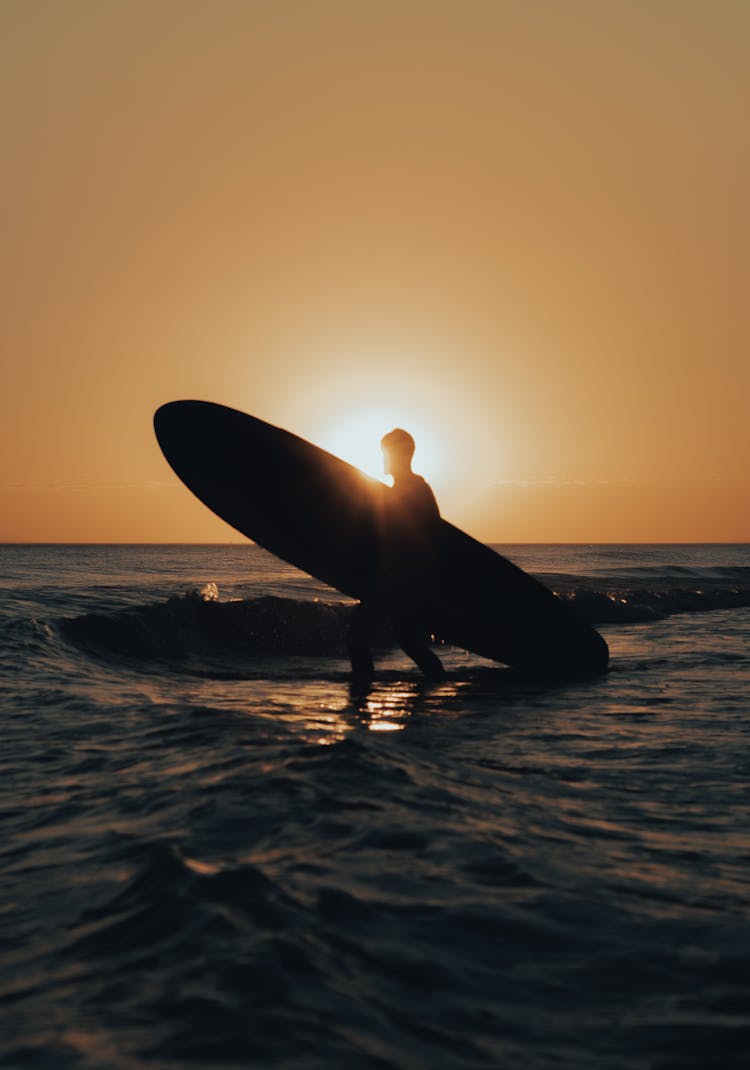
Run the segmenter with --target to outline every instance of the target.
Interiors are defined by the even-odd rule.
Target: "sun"
[[[317,436],[317,442],[325,449],[360,469],[368,475],[386,482],[384,474],[380,441],[384,434],[396,427],[401,427],[409,432],[415,440],[416,448],[413,464],[414,470],[430,481],[440,477],[442,462],[439,437],[419,413],[404,405],[384,404],[376,407],[368,407],[348,412],[346,416],[332,423]]]

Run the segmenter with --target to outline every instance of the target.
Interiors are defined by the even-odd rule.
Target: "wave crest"
[[[271,653],[320,655],[340,653],[344,645],[350,605],[267,596],[238,601],[224,602],[194,592],[161,602],[100,613],[88,613],[62,623],[64,633],[77,642],[136,658],[179,660],[191,654]]]
[[[269,596],[221,602],[214,583],[197,592],[172,597],[166,601],[102,612],[88,613],[61,623],[64,634],[76,643],[128,657],[156,660],[183,660],[194,654],[214,657],[268,655],[344,656],[351,604]],[[576,586],[558,593],[580,616],[593,625],[647,622],[682,613],[750,606],[750,586],[734,584],[703,586],[690,585],[652,589],[634,588],[601,589],[589,586]],[[394,638],[387,626],[375,640],[375,645],[394,646]]]

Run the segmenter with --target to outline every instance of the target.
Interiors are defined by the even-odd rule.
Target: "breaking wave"
[[[60,622],[63,633],[76,643],[128,657],[175,661],[194,655],[273,655],[340,656],[343,652],[352,603],[267,596],[220,602],[216,585],[211,583],[202,589],[162,601],[101,612],[91,612]],[[553,589],[585,620],[594,625],[613,625],[653,621],[673,615],[750,606],[750,592],[749,569],[735,569],[690,583],[644,586],[613,586],[580,582],[580,577],[545,577]],[[382,646],[393,646],[394,639],[387,629],[375,640]]]

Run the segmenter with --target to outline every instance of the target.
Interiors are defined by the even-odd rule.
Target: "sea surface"
[[[1,546],[0,551],[0,1066],[43,1070],[229,1068],[455,1070],[462,1068],[608,1070],[747,1070],[750,1061],[750,549],[747,545],[510,546],[497,549],[544,580],[600,628],[611,648],[611,671],[587,680],[552,684],[519,683],[502,666],[442,647],[448,679],[428,684],[386,638],[375,654],[380,671],[370,690],[352,689],[341,644],[351,603],[253,546]]]

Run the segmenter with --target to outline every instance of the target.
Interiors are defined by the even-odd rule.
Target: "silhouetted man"
[[[429,678],[438,678],[444,675],[443,665],[427,644],[428,633],[422,619],[431,565],[435,557],[436,536],[440,515],[433,492],[424,479],[413,472],[411,466],[415,445],[412,436],[404,430],[394,429],[381,439],[385,473],[393,478],[392,491],[385,496],[380,543],[380,567],[371,594],[353,610],[348,640],[353,674],[360,678],[370,678],[374,672],[370,645],[371,636],[386,618],[391,620],[400,647]]]

